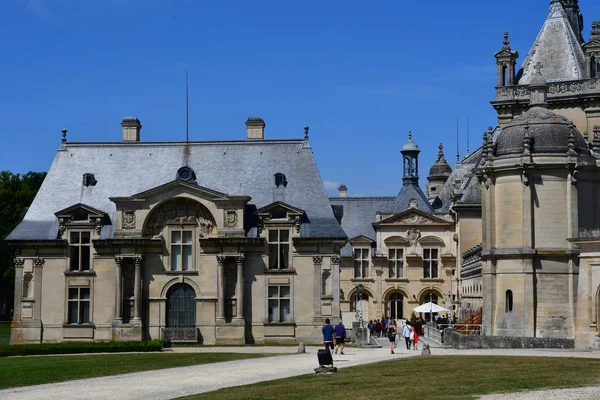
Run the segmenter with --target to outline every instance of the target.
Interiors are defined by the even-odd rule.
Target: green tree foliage
[[[21,214],[33,201],[47,173],[31,172],[23,175],[19,174],[14,174],[8,171],[1,171],[0,174],[0,320],[5,319],[9,317],[8,312],[12,308],[14,287],[14,268],[13,264],[14,256],[14,251],[4,240],[20,222],[22,218]]]

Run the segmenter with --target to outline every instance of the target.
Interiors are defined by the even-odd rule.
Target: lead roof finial
[[[409,136],[409,140],[412,140],[412,131],[409,131],[408,138]]]
[[[66,143],[67,130],[68,129],[64,128],[61,130],[62,134],[62,143]]]
[[[591,24],[592,29],[591,34],[592,37],[595,37],[600,36],[600,21],[593,21]]]
[[[506,50],[510,51],[511,50],[510,46],[509,33],[510,32],[506,31],[504,33],[503,47],[502,50]]]
[[[305,140],[308,140],[309,136],[309,126],[305,126],[304,128],[305,136]]]
[[[443,145],[443,143],[440,143],[438,147],[439,148],[438,157],[437,161],[441,161],[444,160]]]

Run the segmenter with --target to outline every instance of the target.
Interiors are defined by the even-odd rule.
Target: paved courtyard
[[[4,400],[22,399],[112,399],[169,399],[182,396],[212,391],[224,388],[313,373],[313,369],[317,366],[316,347],[307,347],[307,354],[290,354],[258,359],[253,359],[159,370],[120,375],[11,389],[0,391],[0,398]],[[369,363],[419,355],[421,351],[410,351],[399,348],[397,355],[391,355],[387,348],[375,349],[346,348],[346,355],[336,355],[333,360],[338,368],[342,368]],[[436,355],[496,355],[600,358],[600,353],[553,350],[454,350],[433,348],[432,352]],[[239,352],[290,353],[296,350],[292,347],[230,347],[224,348],[208,347],[206,348],[177,348],[176,352]],[[600,391],[598,388],[588,388],[589,393],[596,393],[595,398]],[[517,398],[510,394],[511,397],[485,397],[491,399]],[[543,400],[548,400],[552,398],[544,395]],[[557,399],[566,397],[553,397]]]

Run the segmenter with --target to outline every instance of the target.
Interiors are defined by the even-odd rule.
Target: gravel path
[[[315,347],[307,347],[307,354],[295,354],[158,370],[50,384],[3,390],[0,390],[0,399],[6,400],[71,399],[151,399],[155,400],[168,399],[230,387],[313,373],[314,368],[318,366]],[[435,355],[497,355],[600,358],[600,352],[586,352],[555,350],[498,349],[490,350],[455,350],[434,348],[431,352]],[[346,355],[335,355],[334,359],[336,367],[341,368],[376,362],[420,355],[421,351],[409,351],[398,347],[396,355],[391,356],[386,348],[376,349],[346,348]],[[539,392],[533,392],[522,394],[496,395],[505,397],[484,397],[484,399],[541,399],[545,400],[571,398],[584,399],[600,398],[598,388],[573,389],[574,393],[557,391],[543,392],[541,397],[533,397]],[[174,352],[221,352],[278,354],[295,351],[294,347],[231,347],[221,348],[215,347],[193,348],[176,348]],[[548,394],[558,392],[555,398]]]
[[[481,400],[563,400],[567,399],[588,400],[596,400],[600,398],[600,387],[587,387],[571,389],[547,390],[505,394],[488,395],[481,397]]]
[[[312,373],[318,365],[315,348],[308,347],[306,354],[297,354],[183,367],[72,381],[4,390],[0,390],[0,400],[77,399],[108,399],[112,400],[125,399],[146,399],[161,400],[217,390],[222,388],[242,385]],[[392,356],[386,349],[369,349],[347,348],[344,355],[334,355],[335,366],[341,368],[412,355],[421,352],[405,352]],[[195,352],[257,352],[249,348],[196,348]],[[283,350],[277,346],[272,350],[261,346],[263,352],[276,352]],[[187,348],[184,352],[193,352],[192,348]]]

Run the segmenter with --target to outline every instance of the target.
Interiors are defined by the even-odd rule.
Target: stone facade
[[[71,143],[64,141],[46,180],[21,225],[7,238],[17,250],[15,311],[11,334],[11,343],[56,342],[66,340],[129,340],[166,339],[207,343],[259,343],[285,341],[320,342],[323,319],[340,315],[339,252],[348,239],[335,219],[316,167],[308,140],[268,141],[256,136],[256,117],[248,125],[250,140],[213,143],[139,143],[139,120],[137,133],[133,134],[129,117],[123,123],[123,144]],[[243,166],[255,163],[250,171]],[[235,155],[227,161],[227,152]]]

